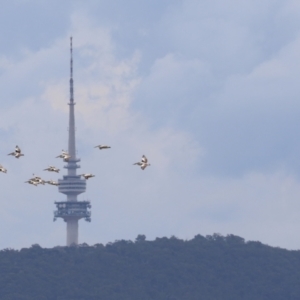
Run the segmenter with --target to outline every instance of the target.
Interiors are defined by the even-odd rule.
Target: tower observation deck
[[[73,64],[72,41],[72,36],[70,39],[70,102],[68,103],[69,107],[69,129],[68,152],[71,157],[66,162],[68,163],[63,167],[67,169],[67,175],[63,175],[63,179],[58,179],[59,187],[58,185],[59,192],[64,194],[68,197],[66,201],[55,202],[57,210],[54,213],[54,221],[58,218],[62,218],[67,224],[67,246],[74,244],[78,244],[78,222],[82,217],[87,221],[91,222],[91,213],[89,210],[91,206],[89,201],[78,201],[76,196],[86,191],[86,180],[81,178],[81,176],[76,174],[76,169],[81,167],[77,164],[80,160],[76,155],[75,128],[74,99],[73,76]]]

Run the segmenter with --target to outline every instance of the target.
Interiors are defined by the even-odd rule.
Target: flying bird
[[[11,155],[15,157],[16,158],[18,158],[25,155],[21,153],[21,150],[18,146],[18,144],[15,148],[15,151],[8,154],[9,155]]]
[[[7,169],[5,169],[1,164],[0,166],[0,172],[7,173]]]
[[[99,150],[112,148],[110,146],[104,145],[99,145],[94,147],[95,148],[99,148]]]
[[[133,163],[135,164],[132,165],[137,165],[141,167],[142,171],[143,170],[148,166],[150,166],[150,163],[149,165],[148,160],[146,156],[144,155],[143,154],[140,162]]]
[[[46,171],[47,171],[59,173],[60,169],[59,169],[54,166],[50,166],[47,168],[43,170]]]
[[[64,161],[68,161],[71,157],[68,152],[67,152],[64,150],[62,150],[62,153],[55,158],[63,158]]]
[[[43,184],[44,185],[45,184],[45,180],[44,180],[40,177],[35,175],[34,173],[33,176],[33,177],[29,179],[29,181],[33,181],[37,183],[38,184]]]
[[[58,182],[51,180],[47,181],[44,181],[47,183],[51,185],[53,185],[57,186],[60,184]]]
[[[29,180],[24,183],[28,183],[33,185],[36,186],[38,185],[38,182],[30,179],[31,180]]]
[[[82,176],[87,180],[90,178],[95,177],[95,175],[88,173],[84,174],[81,174],[81,176]]]

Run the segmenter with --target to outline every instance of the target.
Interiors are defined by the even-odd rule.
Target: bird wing
[[[143,155],[141,161],[143,163],[147,163],[148,161],[148,160],[145,155]]]

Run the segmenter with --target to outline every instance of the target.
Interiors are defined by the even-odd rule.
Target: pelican
[[[65,159],[67,156],[68,158],[71,157],[68,153],[62,153],[55,158],[61,158]]]
[[[0,172],[7,173],[7,169],[5,169],[1,164],[0,166]]]
[[[58,182],[51,180],[47,181],[44,181],[47,183],[51,185],[53,185],[57,186],[60,184]]]
[[[68,154],[66,152],[65,154],[63,153],[56,157],[57,158],[63,158],[63,160],[67,162],[69,159],[70,158],[72,157]]]
[[[148,166],[150,166],[150,164],[148,162],[148,160],[146,156],[144,155],[142,155],[142,158],[140,162],[137,162],[132,165],[137,165],[141,167],[142,171],[143,170]]]
[[[21,150],[18,146],[18,144],[15,148],[15,151],[8,154],[9,155],[15,156],[15,158],[18,158],[25,155],[21,153]]]
[[[87,180],[90,178],[95,177],[95,175],[88,173],[84,174],[81,174],[81,176],[82,176]]]
[[[99,148],[99,150],[112,148],[110,146],[104,145],[99,145],[94,147],[95,148]]]
[[[70,158],[71,157],[68,152],[62,149],[62,153],[55,158],[64,158],[62,159]]]
[[[36,186],[38,185],[38,182],[35,181],[30,179],[31,180],[29,180],[24,183],[28,183]]]
[[[43,170],[46,171],[47,171],[59,173],[60,169],[59,169],[54,166],[50,166],[47,168]]]
[[[43,184],[44,185],[45,184],[45,180],[44,180],[40,177],[35,175],[34,173],[33,175],[34,177],[28,180],[30,180],[36,182],[38,184]]]

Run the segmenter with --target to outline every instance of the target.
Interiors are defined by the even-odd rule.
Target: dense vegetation
[[[105,245],[99,244],[89,246],[85,244],[75,247],[57,247],[50,249],[44,249],[37,245],[19,251],[8,249],[0,250],[0,300],[30,300],[34,299],[77,300],[97,299],[110,300],[114,299],[123,300],[146,300],[150,299],[165,300],[244,300],[287,300],[300,299],[300,251],[290,251],[278,248],[269,247],[258,242],[245,242],[242,238],[231,235],[224,237],[216,234],[205,237],[198,235],[192,240],[186,241],[175,238],[158,238],[154,241],[147,241],[143,235],[139,235],[135,242],[122,240]]]

